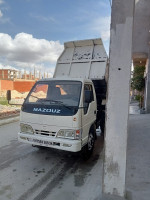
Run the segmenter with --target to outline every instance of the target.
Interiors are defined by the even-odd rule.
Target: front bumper
[[[20,142],[27,143],[35,145],[49,147],[62,150],[73,152],[77,152],[81,150],[81,140],[72,140],[60,138],[53,137],[55,138],[44,136],[38,136],[33,134],[33,135],[28,134],[19,132],[18,135],[18,139]]]

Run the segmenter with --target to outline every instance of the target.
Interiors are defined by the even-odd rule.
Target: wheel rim
[[[92,150],[92,149],[94,145],[94,137],[92,133],[89,134],[88,143],[88,149],[89,151]]]

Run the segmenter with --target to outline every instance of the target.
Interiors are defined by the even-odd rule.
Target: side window
[[[93,90],[92,85],[88,84],[85,84],[84,87],[84,98],[83,102],[84,110],[84,114],[86,114],[88,110],[89,106],[89,103],[85,102],[85,91],[91,91],[91,96],[92,94],[91,99],[91,103],[94,99]]]
[[[93,89],[92,85],[89,85],[89,88],[92,94],[92,98],[91,101],[94,101]]]

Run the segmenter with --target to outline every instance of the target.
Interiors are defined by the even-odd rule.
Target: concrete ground
[[[88,161],[83,161],[77,157],[71,156],[63,152],[53,150],[45,151],[39,151],[37,148],[33,149],[30,145],[22,144],[17,141],[17,135],[13,135],[8,130],[13,130],[17,134],[18,122],[0,126],[0,132],[1,136],[0,145],[0,161],[0,199],[7,200],[12,199],[17,200],[37,199],[68,200],[75,200],[79,199],[84,200],[117,200],[120,198],[109,196],[102,196],[102,168],[103,163],[102,142],[101,137],[98,137],[98,141],[96,143],[95,150],[92,158]],[[126,198],[129,200],[150,200],[150,123],[150,114],[139,114],[138,103],[134,103],[130,106],[129,125],[128,135],[127,158],[126,189]],[[52,176],[52,178],[47,178],[53,168],[53,171],[56,167],[58,172]],[[41,169],[44,170],[41,174]],[[6,137],[4,141],[4,136]]]
[[[86,161],[82,159],[79,155],[63,151],[51,149],[44,148],[40,149],[32,147],[30,144],[26,144],[22,143],[17,140],[17,134],[19,130],[19,122],[14,122],[7,124],[0,126],[0,134],[1,138],[0,143],[0,200],[96,200],[100,198],[102,189],[102,170],[103,158],[102,160],[103,139],[100,135],[100,131],[98,134],[98,138],[96,142],[94,151],[92,157]]]
[[[140,112],[139,107],[137,102],[133,102],[130,106],[129,112],[130,112],[129,118],[128,135],[127,154],[127,158],[126,179],[126,199],[129,200],[149,200],[150,198],[150,114],[140,114]],[[111,196],[105,196],[102,199],[103,200],[119,200],[124,199]],[[101,199],[100,197],[99,200],[101,200]]]
[[[129,118],[129,132],[128,137],[127,158],[127,166],[126,185],[127,195],[128,199],[137,200],[149,200],[150,198],[150,114],[138,114],[134,115],[130,115]]]

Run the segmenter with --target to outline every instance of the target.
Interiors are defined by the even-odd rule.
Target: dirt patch
[[[0,120],[3,119],[10,117],[17,116],[21,113],[20,112],[21,107],[15,106],[10,106],[0,105]]]
[[[29,92],[23,92],[21,93],[15,90],[11,90],[11,98],[14,99],[22,99],[26,98],[26,97],[28,93]],[[0,97],[2,97],[6,98],[7,91],[5,89],[4,91],[0,91]]]

